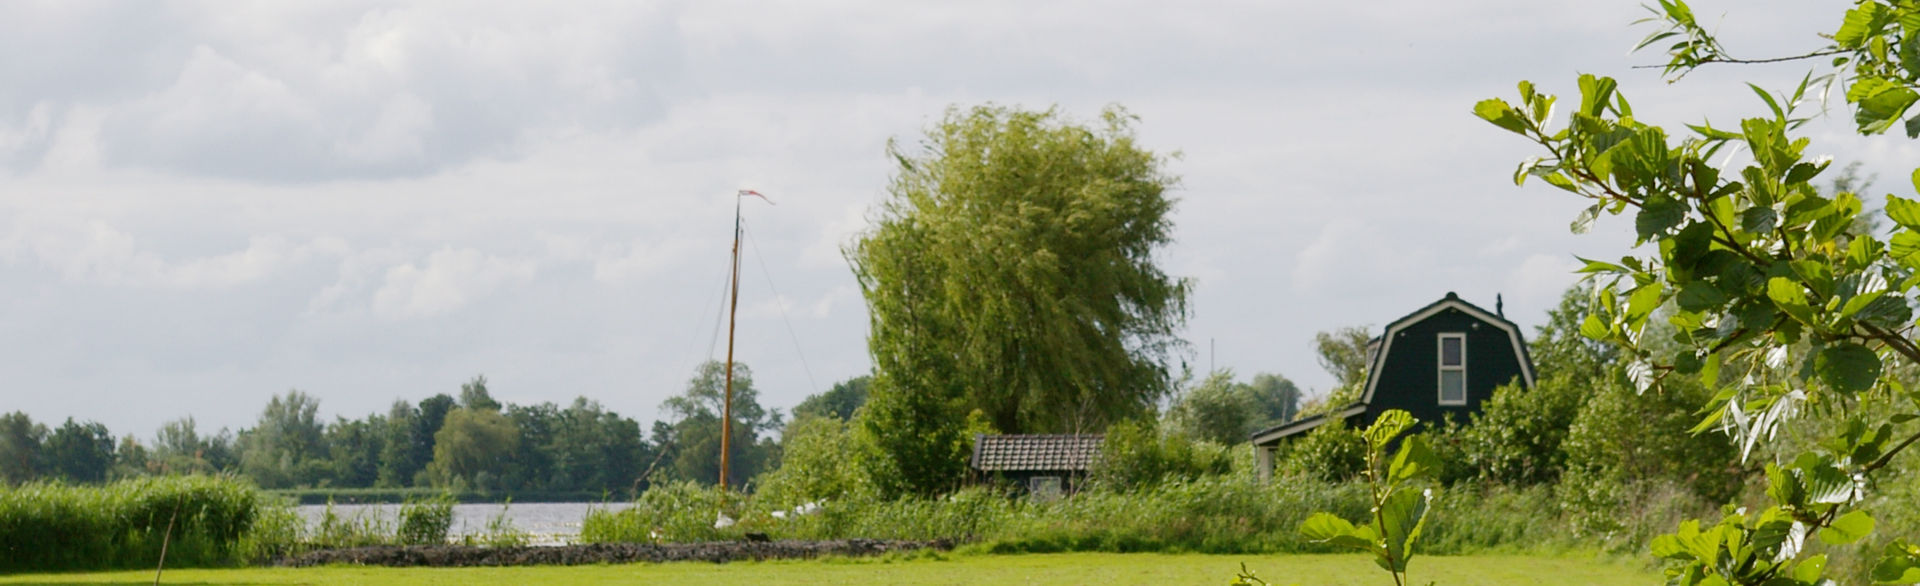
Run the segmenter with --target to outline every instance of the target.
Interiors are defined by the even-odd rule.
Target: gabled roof
[[[1448,309],[1456,309],[1504,331],[1512,343],[1520,363],[1525,386],[1531,388],[1534,383],[1534,373],[1529,353],[1518,326],[1497,313],[1487,311],[1461,299],[1453,292],[1448,292],[1443,298],[1388,324],[1380,336],[1370,339],[1364,391],[1359,401],[1339,410],[1294,421],[1254,433],[1251,438],[1253,445],[1261,445],[1310,430],[1324,424],[1332,414],[1344,419],[1360,415],[1372,401],[1382,367],[1396,334],[1410,326]]]
[[[1535,379],[1531,359],[1519,326],[1495,313],[1487,311],[1461,299],[1453,292],[1448,292],[1444,298],[1388,324],[1381,337],[1383,341],[1379,352],[1373,355],[1367,369],[1367,379],[1360,403],[1367,404],[1372,402],[1379,378],[1377,374],[1384,364],[1385,358],[1390,354],[1393,342],[1399,331],[1448,309],[1457,309],[1473,317],[1503,330],[1508,335],[1520,364],[1524,386],[1532,388]]]
[[[1104,434],[1045,434],[1023,435],[990,435],[980,434],[976,436],[970,465],[973,469],[983,471],[1086,471],[1099,454]]]

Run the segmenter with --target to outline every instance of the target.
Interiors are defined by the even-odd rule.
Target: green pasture
[[[496,568],[378,568],[347,566],[296,569],[264,568],[167,571],[162,584],[241,585],[377,584],[382,585],[482,584],[753,584],[762,586],[790,584],[1037,585],[1224,585],[1232,579],[1242,563],[1275,585],[1381,585],[1392,581],[1367,558],[1357,555],[1248,555],[1075,553],[1020,555],[956,555],[940,558],[754,562],[722,564],[692,563]],[[1419,583],[1436,581],[1447,586],[1556,584],[1635,585],[1658,582],[1658,574],[1636,564],[1585,556],[1481,555],[1415,558],[1412,577]],[[0,584],[152,584],[152,570],[0,576]]]

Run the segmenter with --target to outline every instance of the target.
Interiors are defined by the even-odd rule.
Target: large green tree
[[[102,482],[106,480],[114,459],[114,439],[103,424],[92,421],[82,424],[69,417],[65,423],[53,431],[44,444],[51,474],[68,482],[87,483]]]
[[[677,419],[671,425],[669,439],[673,452],[669,468],[676,477],[705,483],[718,481],[722,431],[721,421],[724,412],[726,364],[716,361],[707,361],[700,366],[683,394],[667,399],[662,406]],[[760,405],[750,368],[742,362],[733,364],[732,433],[729,442],[729,484],[738,488],[753,477],[777,464],[779,449],[769,434],[781,426],[783,418],[779,410],[769,410]]]
[[[1874,531],[1874,514],[1865,506],[1888,465],[1920,439],[1920,391],[1894,375],[1920,363],[1912,305],[1920,289],[1920,202],[1888,194],[1886,215],[1896,226],[1888,238],[1857,231],[1864,208],[1860,195],[1845,191],[1824,195],[1815,182],[1831,161],[1807,156],[1811,141],[1795,134],[1805,119],[1797,108],[1823,90],[1810,74],[1781,94],[1750,85],[1768,113],[1719,128],[1703,121],[1678,136],[1635,116],[1613,79],[1581,75],[1579,100],[1564,125],[1553,117],[1555,98],[1522,81],[1517,105],[1493,98],[1475,105],[1475,114],[1538,145],[1545,153],[1520,165],[1515,181],[1533,177],[1593,202],[1573,223],[1580,232],[1601,214],[1631,214],[1640,254],[1616,262],[1592,261],[1584,270],[1604,279],[1581,332],[1625,347],[1632,383],[1646,391],[1672,376],[1693,376],[1712,390],[1700,429],[1720,428],[1734,435],[1744,454],[1765,453],[1781,428],[1799,426],[1802,411],[1826,412],[1834,420],[1826,440],[1766,466],[1769,504],[1743,508],[1714,523],[1690,522],[1652,543],[1653,554],[1670,561],[1669,576],[1677,584],[1824,584],[1825,548],[1858,542]],[[1797,56],[1833,65],[1829,79],[1853,111],[1859,133],[1873,137],[1903,124],[1908,136],[1920,136],[1920,116],[1907,117],[1920,92],[1920,4],[1906,0],[1859,0],[1839,18],[1823,49]],[[1681,0],[1661,0],[1651,20],[1659,26],[1641,46],[1665,46],[1670,56],[1667,72],[1677,77],[1707,64],[1750,61],[1732,56]],[[1887,542],[1871,579],[1893,583],[1920,583],[1920,548],[1899,536]],[[1648,326],[1662,306],[1674,332],[1662,341]]]
[[[426,469],[434,485],[442,488],[490,490],[505,488],[500,480],[510,471],[512,457],[519,447],[520,435],[514,424],[497,410],[463,407],[450,411],[434,438],[434,458]]]
[[[1166,360],[1179,343],[1173,334],[1186,318],[1189,281],[1167,275],[1156,263],[1155,253],[1171,240],[1174,177],[1163,170],[1164,157],[1136,145],[1130,114],[1112,107],[1093,126],[1076,123],[1053,111],[984,106],[950,110],[914,150],[890,142],[888,152],[899,163],[871,229],[846,251],[870,308],[877,393],[920,393],[963,398],[965,408],[982,410],[996,428],[1009,433],[1096,430],[1111,422],[1143,414],[1171,390]]]
[[[25,412],[16,412],[0,415],[0,484],[20,484],[34,479],[44,467],[42,444],[48,434],[45,426],[34,422]]]
[[[264,488],[284,488],[314,484],[325,473],[328,466],[323,424],[317,420],[318,399],[298,390],[289,390],[285,395],[272,397],[254,428],[242,431],[238,439],[241,450],[240,464],[243,471]]]

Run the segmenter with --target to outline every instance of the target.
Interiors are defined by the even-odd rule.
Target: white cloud
[[[502,286],[530,280],[536,272],[536,263],[527,260],[493,257],[473,249],[444,248],[429,255],[422,264],[408,263],[389,268],[380,287],[373,294],[372,307],[377,315],[390,318],[413,318],[434,316],[459,309],[473,300],[490,294]]]
[[[8,235],[0,239],[0,256],[11,264],[30,263],[56,272],[69,281],[118,287],[187,290],[208,290],[225,289],[262,281],[287,267],[317,256],[338,256],[346,253],[344,241],[324,236],[296,246],[283,236],[271,234],[252,236],[244,249],[215,255],[174,260],[141,245],[134,235],[103,220],[44,215],[27,215],[17,219]]]

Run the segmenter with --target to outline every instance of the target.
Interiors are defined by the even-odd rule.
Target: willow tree
[[[1188,280],[1169,276],[1156,263],[1155,252],[1171,241],[1172,176],[1163,170],[1166,157],[1137,146],[1131,124],[1137,119],[1117,107],[1106,109],[1096,124],[1079,124],[1054,110],[1034,111],[983,105],[967,110],[952,109],[911,151],[891,142],[887,151],[899,163],[871,229],[846,251],[872,313],[870,345],[876,368],[871,407],[878,412],[906,402],[961,414],[979,410],[996,429],[1006,432],[1070,432],[1102,429],[1108,423],[1145,413],[1170,390],[1167,359],[1180,342],[1173,334],[1187,316]],[[959,425],[957,416],[916,417]]]

